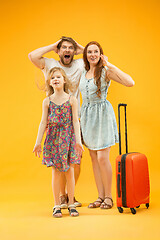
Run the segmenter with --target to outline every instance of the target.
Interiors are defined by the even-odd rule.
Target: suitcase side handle
[[[118,197],[120,198],[121,197],[120,184],[120,174],[118,174],[117,177],[117,189]]]
[[[121,103],[119,104],[118,105],[118,115],[119,129],[119,154],[120,156],[122,152],[121,147],[121,135],[120,120],[120,107],[124,107],[125,113],[125,139],[126,149],[126,153],[128,153],[128,146],[127,131],[127,121],[126,110],[127,104]]]

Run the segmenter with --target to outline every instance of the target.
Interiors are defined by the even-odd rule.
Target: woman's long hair
[[[97,87],[97,91],[96,92],[99,98],[101,97],[101,79],[102,69],[104,68],[103,63],[101,58],[100,58],[95,68],[94,75],[94,82]],[[98,42],[94,41],[89,42],[86,46],[85,46],[83,54],[83,58],[85,66],[86,71],[88,72],[90,68],[90,65],[87,59],[87,50],[88,46],[93,45],[97,45],[100,51],[100,54],[104,55],[103,54],[103,50],[101,46]],[[107,72],[105,75],[105,78],[106,82],[109,82],[109,80],[107,76]]]

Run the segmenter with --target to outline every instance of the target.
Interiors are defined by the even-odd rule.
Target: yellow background
[[[160,54],[159,45],[160,40],[159,25],[160,2],[156,0],[137,0],[133,1],[121,0],[104,0],[94,1],[85,0],[55,1],[43,0],[13,1],[9,0],[1,2],[1,93],[1,135],[0,144],[1,148],[0,157],[1,162],[0,173],[0,208],[1,216],[0,233],[1,239],[108,239],[142,239],[142,237],[156,239],[160,238],[158,225],[160,209],[158,204],[160,195],[160,159],[159,155],[160,145],[159,141],[160,131],[160,109],[159,105],[160,101],[159,58]],[[45,94],[38,90],[35,81],[43,79],[42,73],[32,65],[28,58],[28,53],[35,49],[56,42],[62,35],[71,37],[84,46],[91,40],[97,40],[102,46],[105,54],[111,63],[131,75],[136,85],[132,88],[127,88],[112,81],[107,99],[112,103],[117,119],[117,106],[120,101],[128,104],[127,110],[129,141],[129,151],[135,151],[145,153],[148,158],[149,164],[151,188],[151,206],[148,211],[142,207],[134,217],[126,210],[126,214],[120,215],[117,210],[115,204],[113,209],[107,212],[99,209],[93,210],[87,210],[87,203],[96,199],[97,195],[90,158],[86,148],[83,156],[80,179],[76,187],[76,197],[82,202],[84,207],[80,209],[80,217],[75,219],[69,218],[66,211],[63,219],[57,221],[51,217],[53,202],[51,186],[51,170],[41,165],[41,159],[35,158],[32,153],[41,117],[41,108]],[[118,145],[111,148],[111,161],[113,169],[113,198],[116,203],[115,161],[118,151]],[[50,52],[46,56],[58,59],[56,53]]]

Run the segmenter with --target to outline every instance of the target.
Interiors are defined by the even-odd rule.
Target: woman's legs
[[[104,188],[104,196],[107,197],[112,198],[111,190],[112,184],[112,168],[111,164],[109,160],[110,147],[99,151],[97,151],[97,158],[99,165],[101,176]],[[111,200],[106,198],[105,201],[105,203],[112,205]]]
[[[52,168],[52,185],[53,193],[55,204],[56,205],[60,205],[60,198],[59,200],[60,192],[60,180],[61,172],[60,172],[53,167]],[[61,213],[57,213],[56,216],[59,217],[63,215]],[[60,208],[56,208],[55,210],[60,210]]]
[[[92,162],[92,164],[95,180],[98,192],[98,196],[102,199],[104,199],[105,195],[105,193],[102,179],[101,174],[101,173],[97,157],[97,151],[89,150]],[[97,206],[99,206],[100,199],[96,199],[99,201],[94,204]],[[92,207],[94,206],[89,206]],[[93,205],[92,203],[91,205]]]

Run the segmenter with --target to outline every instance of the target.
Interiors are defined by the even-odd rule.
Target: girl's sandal
[[[98,199],[92,203],[91,202],[88,206],[88,208],[97,208],[101,206],[104,200],[102,198],[98,197]]]
[[[79,216],[79,214],[77,210],[76,209],[75,205],[73,204],[72,204],[68,206],[68,210],[71,217],[75,217]],[[75,213],[76,213],[76,214],[75,215]]]
[[[62,216],[62,214],[60,205],[55,205],[53,209],[53,217],[57,218],[61,218]],[[58,209],[57,210],[57,208],[58,208]]]
[[[113,202],[112,198],[108,197],[105,197],[104,201],[101,205],[100,208],[103,209],[111,209],[113,206]],[[105,199],[109,199],[111,202],[111,204],[106,203],[105,200]]]

